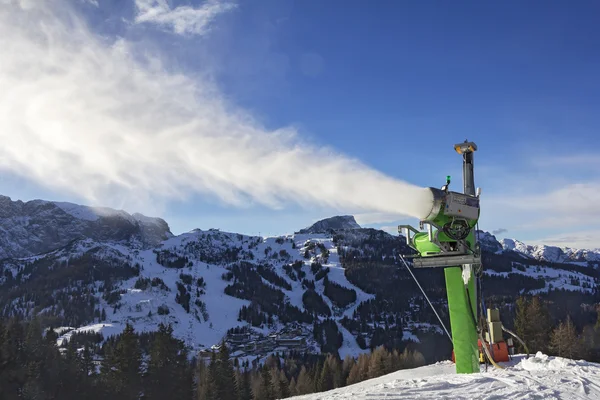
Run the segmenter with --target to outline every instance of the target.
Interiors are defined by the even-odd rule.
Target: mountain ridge
[[[92,207],[64,202],[55,202],[37,199],[25,202],[18,200],[14,201],[9,197],[0,195],[0,232],[0,259],[12,257],[25,257],[47,252],[66,245],[76,239],[89,238],[99,240],[112,240],[126,242],[133,246],[143,248],[151,247],[173,236],[166,221],[160,218],[151,218],[138,213],[130,214],[121,210],[116,210],[106,207]]]
[[[307,352],[338,352],[340,356],[355,356],[381,344],[418,346],[429,360],[437,360],[444,351],[443,332],[408,272],[398,262],[397,255],[410,252],[404,241],[382,230],[359,227],[352,216],[338,216],[318,221],[313,232],[302,233],[264,238],[211,229],[198,229],[176,236],[171,234],[165,221],[150,218],[143,226],[136,220],[147,218],[128,214],[92,215],[89,207],[38,200],[26,203],[0,200],[0,227],[4,232],[15,231],[2,237],[20,237],[26,227],[40,229],[62,222],[60,239],[71,238],[70,242],[50,241],[54,247],[42,254],[0,259],[0,310],[6,315],[39,316],[50,325],[61,328],[61,345],[73,332],[94,331],[108,336],[119,333],[128,322],[141,332],[155,330],[158,323],[172,324],[175,335],[196,351],[206,351],[234,332],[249,336],[248,343],[233,346],[233,356],[250,357],[278,351],[289,351],[289,342]],[[594,302],[600,272],[588,262],[568,260],[569,264],[554,264],[517,251],[488,232],[478,232],[483,251],[486,292],[510,310],[512,296],[523,293],[553,295],[558,289],[575,295],[577,305]],[[420,282],[427,282],[432,303],[444,316],[446,304],[442,269],[414,270]],[[164,236],[144,243],[141,228],[156,228]],[[98,214],[112,213],[111,209],[95,209]],[[37,242],[30,246],[22,245],[25,250],[39,246]],[[90,225],[99,231],[82,230]]]

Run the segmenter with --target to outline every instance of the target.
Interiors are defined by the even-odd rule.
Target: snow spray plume
[[[207,81],[166,71],[157,58],[136,59],[134,44],[121,40],[109,43],[93,34],[82,19],[63,3],[55,1],[0,0],[0,141],[0,169],[55,190],[67,191],[93,202],[141,208],[167,200],[184,199],[193,194],[210,194],[225,203],[240,206],[256,203],[276,208],[291,202],[306,206],[325,206],[353,212],[380,212],[422,217],[427,211],[428,193],[423,189],[384,175],[348,157],[303,142],[293,129],[266,130],[244,112],[227,104],[215,86]]]

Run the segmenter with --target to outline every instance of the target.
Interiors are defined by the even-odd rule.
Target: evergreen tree
[[[229,357],[229,351],[225,343],[222,341],[216,361],[217,362],[215,382],[217,399],[222,400],[235,400],[239,397],[236,391],[235,378],[233,365]]]
[[[275,399],[272,381],[270,372],[267,366],[263,366],[260,371],[260,378],[259,393],[257,393],[255,398],[260,399],[269,400],[273,400]]]
[[[196,388],[197,400],[211,400],[215,399],[214,392],[215,394],[214,386],[214,382],[211,378],[210,367],[205,364],[203,360],[198,360],[196,367],[196,378],[197,384]],[[213,360],[215,359],[214,352],[213,354]]]
[[[314,391],[313,388],[314,386],[310,375],[306,368],[302,365],[296,384],[296,394],[300,395],[312,393]]]
[[[159,328],[152,341],[145,388],[146,396],[149,399],[163,399],[168,397],[185,398],[191,398],[191,377],[189,363],[187,359],[187,353],[181,341],[173,337],[173,330],[171,326],[166,326],[160,323]]]
[[[344,360],[343,364],[342,365],[341,382],[342,382],[340,386],[345,386],[351,370],[355,364],[355,362],[354,358],[349,355],[347,355]]]
[[[250,374],[246,368],[244,368],[243,372],[238,372],[236,376],[236,385],[238,389],[238,400],[252,400],[252,395],[250,378]]]
[[[347,385],[351,385],[360,382],[360,368],[358,363],[355,363],[350,370],[346,383]]]
[[[321,371],[320,377],[319,377],[317,385],[317,391],[320,392],[329,390],[333,389],[333,371],[331,370],[330,363],[325,362]]]
[[[60,391],[59,378],[62,367],[62,360],[56,346],[56,342],[49,342],[44,340],[39,320],[35,319],[29,322],[23,349],[26,361],[26,381],[23,387],[23,397],[33,399],[45,396],[53,397]]]
[[[547,306],[537,297],[533,297],[529,303],[524,297],[519,297],[516,302],[516,306],[515,329],[518,336],[527,344],[530,351],[534,353],[538,351],[546,352],[548,347],[549,337],[551,326],[551,320]],[[525,351],[519,343],[517,351]]]
[[[557,356],[574,359],[577,359],[581,358],[584,349],[582,340],[577,334],[575,327],[572,322],[570,316],[568,316],[565,322],[561,321],[559,325],[552,332],[550,342],[550,348]]]
[[[298,395],[296,387],[296,380],[293,376],[292,378],[289,385],[290,396],[294,396]]]
[[[373,351],[370,356],[368,371],[368,378],[370,379],[378,377],[384,375],[388,372],[388,364],[387,357],[389,354],[382,345]]]
[[[141,378],[140,374],[141,360],[141,351],[139,347],[138,338],[134,331],[133,326],[128,323],[113,348],[109,348],[107,356],[102,365],[102,373],[104,381],[111,395],[118,395],[119,398],[127,400],[138,400],[141,390]]]

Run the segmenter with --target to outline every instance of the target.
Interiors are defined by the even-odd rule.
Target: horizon
[[[374,5],[359,1],[322,3],[267,0],[251,4],[234,1],[81,0],[77,2],[10,0],[0,5],[0,36],[5,62],[0,67],[0,140],[0,193],[23,201],[43,199],[121,209],[131,214],[160,215],[174,232],[183,233],[202,226],[229,231],[280,235],[335,215],[353,214],[359,225],[397,234],[395,225],[418,222],[420,187],[441,187],[447,174],[454,177],[450,190],[462,191],[461,160],[451,146],[467,139],[479,145],[475,157],[475,185],[482,188],[481,229],[501,238],[516,238],[525,243],[577,248],[600,248],[600,212],[596,206],[600,198],[600,115],[600,75],[600,29],[595,21],[600,5],[592,1],[547,3],[509,1],[501,4],[383,3]]]
[[[196,227],[187,231],[173,232],[169,220],[158,215],[148,215],[142,214],[144,217],[157,218],[164,220],[169,227],[169,230],[173,235],[178,236],[192,232],[196,230],[207,231],[214,229],[227,233],[242,234],[248,236],[258,236],[263,238],[289,236],[297,234],[298,231],[309,228],[316,223],[325,220],[337,217],[352,217],[359,225],[361,229],[370,228],[381,230],[394,236],[400,236],[399,231],[390,229],[386,230],[376,226],[367,225],[363,225],[357,222],[355,215],[335,215],[327,216],[317,220],[313,220],[306,223],[301,227],[297,227],[290,231],[276,233],[256,231],[257,232],[245,231],[241,231],[226,229],[216,226]],[[488,230],[478,229],[479,231],[490,234],[498,240],[505,239],[511,240],[523,243],[527,245],[548,245],[543,243],[537,243],[533,244],[516,237],[505,236],[501,238],[496,234]],[[600,250],[600,247],[592,247],[588,248],[568,246],[551,245],[562,249],[585,250]],[[0,193],[0,197],[7,197],[13,201],[21,201],[25,203],[29,201],[42,201],[54,203],[60,203],[60,201],[41,199],[32,199],[28,200],[18,199],[13,199]],[[92,208],[107,208],[103,206],[95,206],[66,202],[65,203]],[[128,213],[130,216],[138,212],[121,209],[112,209],[115,211]]]

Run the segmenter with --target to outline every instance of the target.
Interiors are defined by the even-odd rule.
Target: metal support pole
[[[477,298],[469,298],[467,292],[471,296],[476,296],[476,289],[473,268],[470,269],[470,273],[466,282],[463,277],[464,264],[462,267],[458,266],[444,269],[452,334],[453,338],[456,367],[456,373],[471,373],[480,372],[477,328],[472,317],[477,315]],[[475,196],[473,153],[477,148],[474,143],[466,141],[464,143],[455,145],[455,150],[463,155],[463,178],[464,194]],[[470,243],[472,243],[471,250],[475,247],[475,235],[472,230],[469,235]]]

